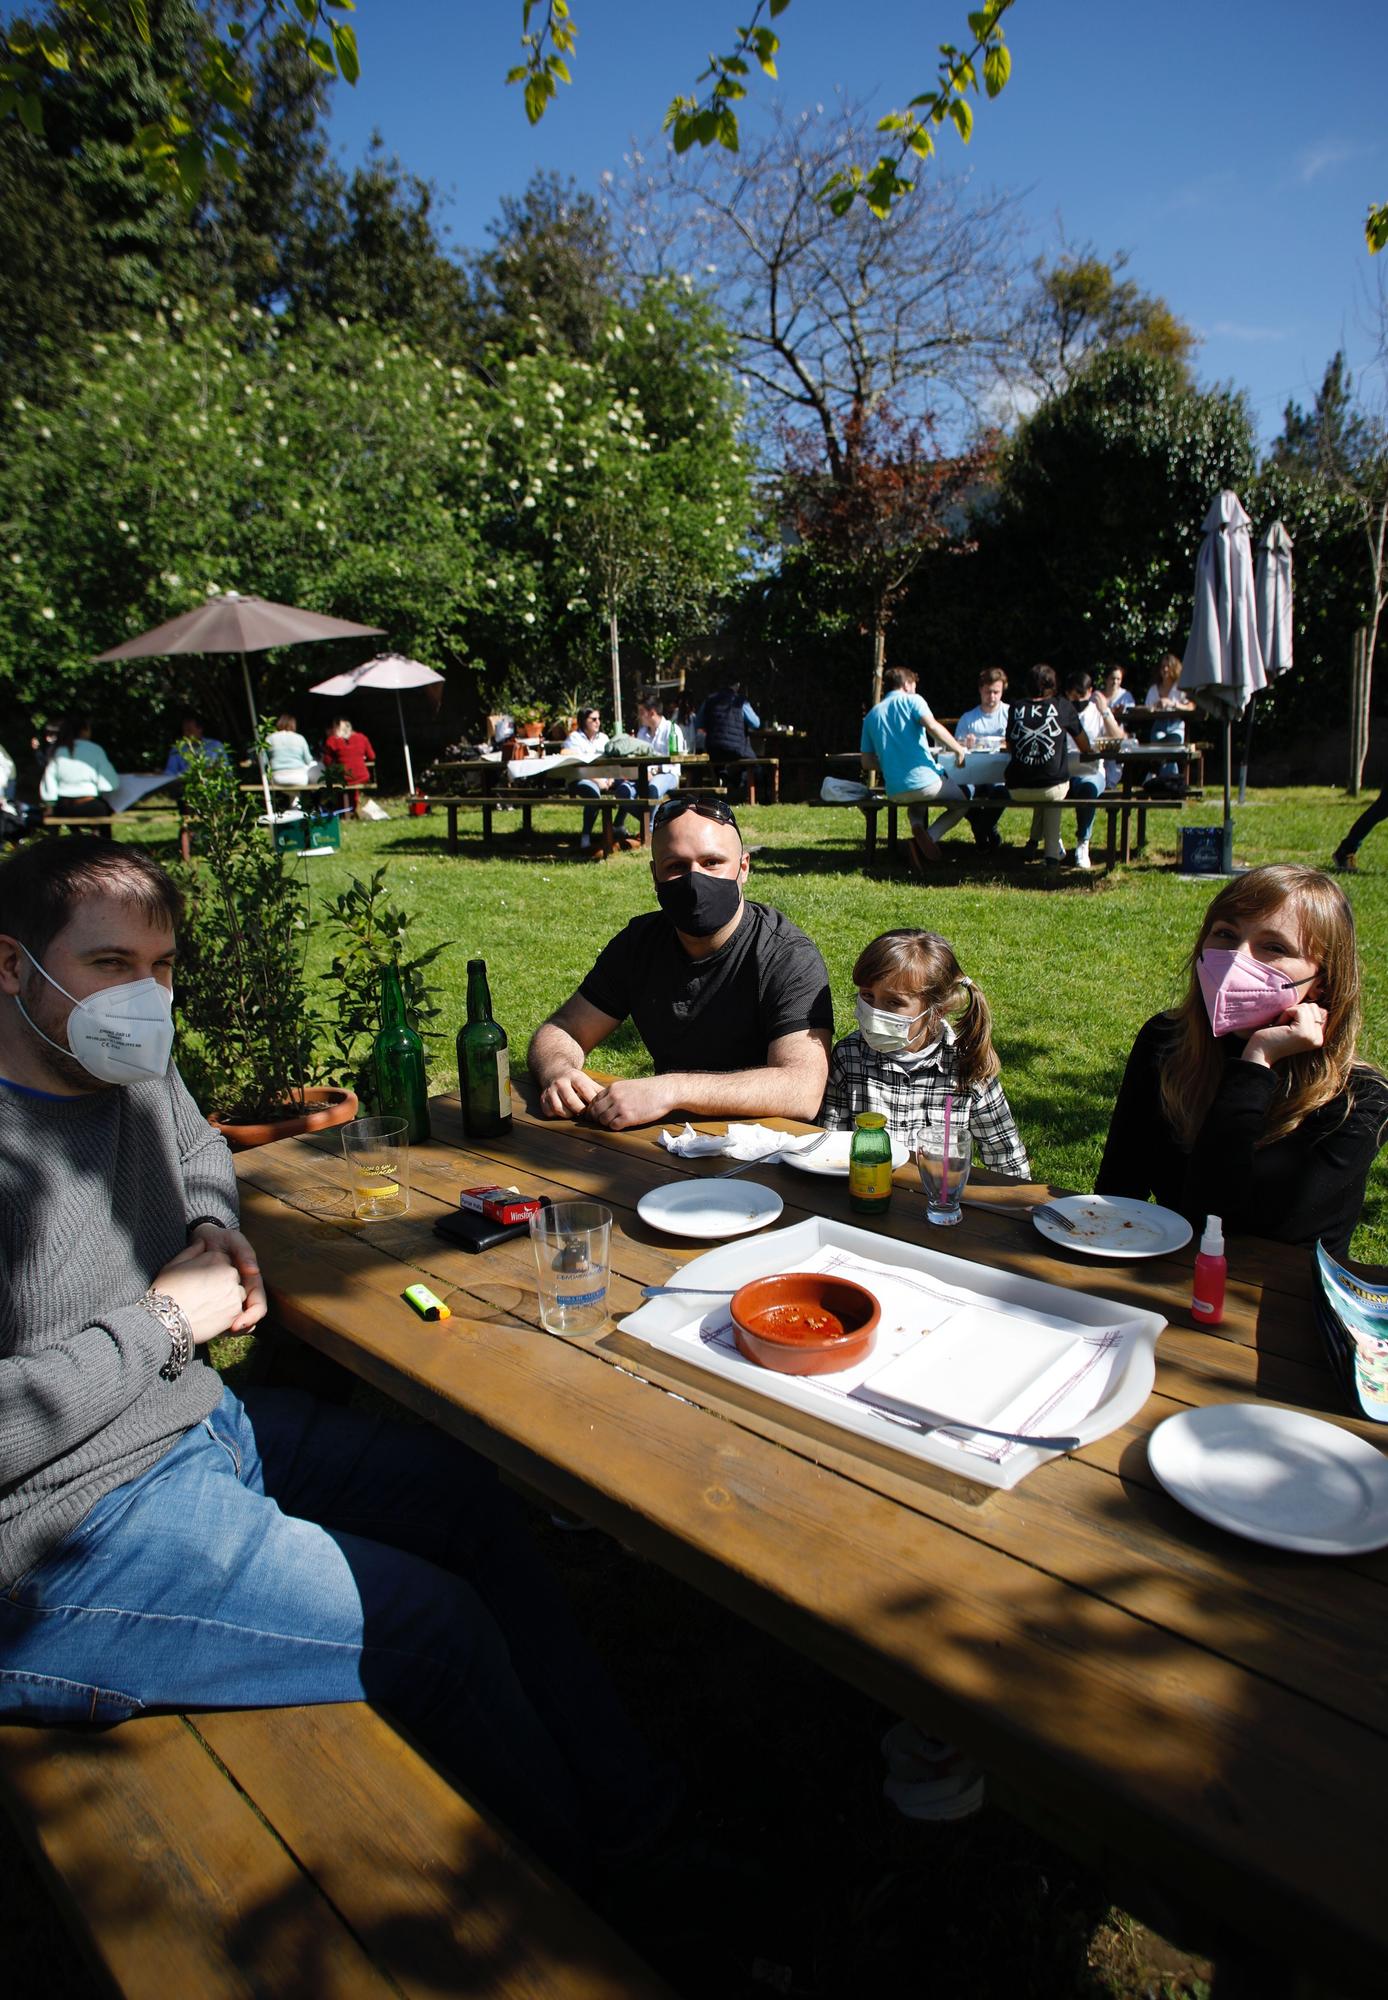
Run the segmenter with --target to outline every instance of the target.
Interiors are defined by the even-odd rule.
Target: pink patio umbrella
[[[212,596],[203,605],[94,657],[101,662],[148,657],[216,653],[239,653],[267,813],[274,812],[265,767],[259,746],[259,722],[246,655],[282,646],[340,638],[378,635],[383,628],[358,624],[255,597],[229,592]]]
[[[310,693],[328,697],[344,697],[363,687],[395,692],[409,791],[412,796],[415,790],[411,756],[406,731],[401,691],[442,682],[444,676],[419,662],[395,653],[387,653],[375,657],[356,668],[334,676],[311,688]]]

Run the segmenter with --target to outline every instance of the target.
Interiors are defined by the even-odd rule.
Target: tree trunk
[[[1357,796],[1361,790],[1363,770],[1367,755],[1369,737],[1370,679],[1369,633],[1362,628],[1354,634],[1351,676],[1348,788],[1352,796]]]
[[[874,707],[882,698],[886,645],[886,626],[879,619],[874,626],[872,700]]]
[[[610,605],[608,614],[611,666],[613,733],[621,733],[623,729],[622,703],[620,673],[620,647],[617,609],[615,605]]]

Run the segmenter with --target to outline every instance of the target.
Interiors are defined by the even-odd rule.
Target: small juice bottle
[[[849,1190],[850,1208],[856,1213],[868,1215],[884,1214],[889,1207],[893,1185],[892,1153],[884,1113],[863,1112],[856,1115],[849,1164]]]
[[[1195,1261],[1191,1316],[1199,1324],[1213,1327],[1223,1322],[1227,1265],[1224,1251],[1221,1217],[1211,1214],[1206,1220],[1199,1253]]]

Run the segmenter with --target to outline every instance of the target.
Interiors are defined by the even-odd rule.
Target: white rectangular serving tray
[[[1116,1335],[1104,1362],[1107,1377],[1087,1416],[1064,1427],[1085,1445],[1122,1426],[1138,1413],[1151,1393],[1155,1372],[1155,1344],[1168,1322],[1156,1313],[944,1254],[926,1245],[899,1241],[821,1216],[723,1245],[685,1264],[673,1282],[730,1292],[755,1277],[791,1270],[823,1248],[841,1248],[870,1261],[927,1274],[939,1283],[993,1307]],[[709,1337],[727,1320],[726,1306],[711,1298],[701,1317],[698,1299],[653,1298],[618,1323],[622,1331],[683,1362],[902,1453],[1005,1490],[1058,1452],[983,1439],[957,1440],[905,1414],[851,1398],[847,1391],[882,1363],[866,1363],[842,1376],[800,1377],[781,1374],[752,1363],[724,1341],[712,1346]]]

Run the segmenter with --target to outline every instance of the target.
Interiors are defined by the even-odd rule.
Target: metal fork
[[[739,1162],[732,1167],[720,1170],[713,1178],[729,1178],[749,1170],[754,1167],[763,1167],[779,1163],[789,1156],[782,1148],[759,1159]],[[808,1145],[792,1149],[794,1157],[802,1158],[818,1150],[829,1139],[829,1131],[822,1131]]]
[[[1047,1203],[1034,1207],[1030,1212],[1032,1218],[1043,1218],[1052,1222],[1066,1232],[1073,1235],[1078,1233],[1078,1226],[1075,1221],[1052,1204]]]

